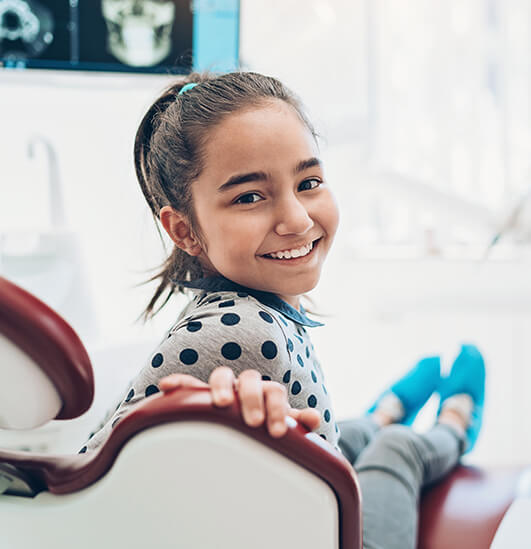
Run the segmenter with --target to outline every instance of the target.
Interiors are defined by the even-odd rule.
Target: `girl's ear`
[[[160,220],[165,230],[175,244],[181,249],[192,256],[198,256],[202,251],[201,246],[193,234],[187,217],[169,206],[164,206],[159,213]]]

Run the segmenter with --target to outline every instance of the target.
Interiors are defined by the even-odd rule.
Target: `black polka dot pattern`
[[[190,321],[189,323],[188,321],[187,327],[186,327],[189,332],[195,332],[199,331],[202,327],[202,323],[199,321]]]
[[[159,388],[155,385],[152,384],[148,386],[145,391],[145,396],[148,397],[154,394],[159,392]]]
[[[228,342],[223,345],[221,349],[221,353],[223,357],[229,360],[234,360],[238,359],[241,355],[242,351],[241,346],[234,342]]]
[[[266,358],[270,360],[274,359],[277,355],[277,348],[274,342],[272,341],[267,341],[265,342],[264,342],[261,348],[262,355]]]
[[[291,391],[293,395],[295,395],[299,394],[301,392],[302,388],[301,384],[297,381],[296,381],[292,384]]]
[[[240,321],[240,317],[238,314],[232,313],[225,313],[221,318],[221,323],[227,326],[233,326],[239,323]]]
[[[81,449],[78,453],[80,454],[88,452],[87,451],[87,446],[83,446],[83,448],[81,448]]]
[[[188,311],[188,316],[173,326],[167,333],[168,338],[150,358],[147,367],[129,388],[122,405],[160,392],[156,380],[172,370],[186,372],[185,366],[193,368],[192,375],[200,376],[213,363],[229,365],[238,372],[242,369],[253,368],[258,370],[264,382],[280,381],[288,390],[290,406],[300,409],[306,407],[317,409],[321,418],[321,424],[315,433],[336,444],[339,430],[336,424],[320,367],[307,332],[299,323],[291,318],[289,312],[285,314],[263,302],[258,303],[254,293],[217,290],[197,293]],[[107,425],[107,434],[125,415],[118,410]],[[105,437],[95,436],[83,451],[92,451]],[[204,304],[212,304],[207,314],[201,312]]]
[[[194,349],[189,348],[182,350],[179,355],[179,358],[182,363],[186,365],[192,365],[197,362],[198,358],[198,354],[196,350]]]
[[[266,322],[271,324],[274,322],[272,316],[266,312],[262,311],[259,311],[259,316]]]

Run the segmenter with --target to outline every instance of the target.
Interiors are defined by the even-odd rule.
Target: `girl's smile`
[[[308,260],[318,242],[319,238],[315,240],[303,245],[293,247],[293,248],[281,251],[269,253],[259,256],[268,259],[273,259],[278,261],[282,261],[283,264],[294,265]]]
[[[298,308],[300,295],[311,290],[318,282],[323,263],[334,237],[338,223],[338,211],[332,195],[326,183],[315,140],[294,109],[282,101],[272,100],[254,108],[240,111],[229,115],[210,131],[203,149],[203,169],[192,185],[193,206],[199,234],[195,235],[200,244],[199,259],[206,275],[219,274],[241,285],[273,293]]]

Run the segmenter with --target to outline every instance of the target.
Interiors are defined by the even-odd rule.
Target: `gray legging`
[[[438,424],[425,434],[417,434],[411,428],[401,425],[393,425],[380,429],[369,417],[338,422],[342,434],[338,444],[357,472],[363,499],[363,549],[415,549],[417,544],[418,516],[418,506],[421,488],[443,477],[455,466],[465,447],[465,440],[450,427]]]

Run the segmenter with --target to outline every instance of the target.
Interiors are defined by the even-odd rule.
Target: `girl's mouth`
[[[288,250],[277,252],[272,253],[260,256],[264,258],[286,263],[298,263],[310,257],[318,244],[322,237],[321,237],[306,245],[296,249]]]

